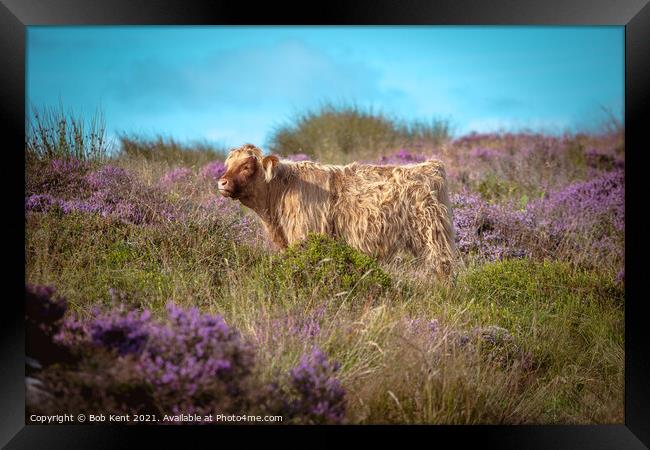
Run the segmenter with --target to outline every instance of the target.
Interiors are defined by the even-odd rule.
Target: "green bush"
[[[299,114],[288,123],[276,128],[269,141],[269,147],[272,152],[284,155],[299,153],[305,153],[317,159],[331,161],[336,158],[355,159],[371,158],[390,150],[394,150],[396,146],[424,142],[436,146],[450,138],[450,125],[445,121],[441,120],[405,122],[397,120],[384,114],[347,105],[338,106],[327,103],[318,109]]]
[[[616,284],[614,278],[609,274],[575,268],[568,263],[559,261],[537,261],[526,259],[517,259],[489,263],[466,273],[463,281],[468,288],[470,294],[477,298],[494,300],[503,305],[518,303],[523,305],[536,302],[559,305],[561,301],[573,298],[588,302],[604,302],[622,304],[624,296],[624,291],[621,286]]]
[[[579,365],[597,373],[602,378],[616,377],[620,370],[617,353],[623,346],[623,319],[624,289],[616,283],[611,273],[581,269],[560,261],[537,261],[522,259],[489,263],[469,271],[460,279],[460,283],[473,303],[471,309],[480,316],[483,323],[495,324],[508,330],[518,337],[518,344],[533,356],[534,366],[549,374],[564,374],[567,360]]]
[[[305,240],[293,245],[280,255],[274,258],[269,267],[266,278],[275,288],[293,287],[297,293],[318,291],[322,294],[336,294],[341,292],[354,293],[366,292],[371,293],[378,293],[391,286],[391,277],[381,269],[374,259],[352,248],[340,241],[318,234],[310,234]]]
[[[494,173],[490,172],[481,178],[476,185],[475,190],[479,192],[482,198],[489,202],[496,203],[512,200],[514,200],[521,210],[525,208],[530,199],[541,197],[543,193],[537,185],[533,185],[526,183],[522,180],[518,181],[500,177]]]

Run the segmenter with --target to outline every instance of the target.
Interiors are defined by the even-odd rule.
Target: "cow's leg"
[[[281,227],[272,225],[265,222],[263,222],[269,239],[277,250],[282,250],[288,247],[287,239]]]
[[[421,236],[419,239],[415,239],[410,249],[413,254],[418,260],[422,261],[421,267],[426,271],[434,274],[442,279],[448,278],[452,272],[452,259],[447,251],[439,245],[436,244],[432,245],[430,239]]]
[[[423,262],[423,266],[427,272],[431,272],[441,279],[448,279],[451,275],[453,271],[454,251],[453,235],[449,231],[445,224],[437,221],[433,218],[429,218],[419,223],[412,232],[408,247],[415,257]]]

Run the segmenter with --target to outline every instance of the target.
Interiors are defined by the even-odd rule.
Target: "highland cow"
[[[249,143],[231,151],[225,162],[226,171],[217,183],[221,195],[236,199],[259,215],[272,242],[281,249],[305,238],[308,233],[320,233],[341,239],[354,248],[382,260],[389,260],[402,251],[407,251],[426,262],[426,268],[443,277],[447,277],[451,272],[455,255],[454,234],[445,171],[441,161],[431,160],[417,164],[398,166],[383,166],[353,163],[345,166],[320,164],[316,162],[279,160],[275,155],[264,156],[260,149]]]

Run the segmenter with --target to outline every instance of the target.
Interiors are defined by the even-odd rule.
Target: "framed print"
[[[639,255],[645,241],[640,214],[647,92],[650,9],[645,2],[496,2],[329,3],[304,12],[271,5],[254,8],[225,3],[2,2],[2,108],[5,125],[7,215],[7,285],[11,287],[3,335],[3,443],[9,448],[130,447],[135,435],[185,442],[202,433],[209,440],[226,433],[243,441],[255,433],[286,440],[284,434],[345,436],[350,432],[380,436],[416,434],[432,442],[473,443],[496,448],[642,448],[649,445],[647,361]]]

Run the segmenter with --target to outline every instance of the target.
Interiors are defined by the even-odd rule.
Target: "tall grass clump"
[[[376,112],[371,109],[366,110],[354,105],[335,105],[331,103],[325,103],[319,108],[296,115],[291,121],[278,127],[273,133],[269,141],[270,151],[284,155],[303,153],[320,160],[337,162],[371,158],[403,144],[422,143],[436,146],[448,140],[450,136],[449,124],[441,120],[406,122],[398,120],[381,112]]]
[[[66,112],[62,105],[57,108],[45,107],[41,109],[33,108],[31,116],[26,119],[26,138],[25,147],[27,162],[43,161],[55,159],[75,159],[81,161],[103,161],[109,156],[111,144],[107,141],[105,119],[100,109],[88,120],[76,115],[72,111]]]

